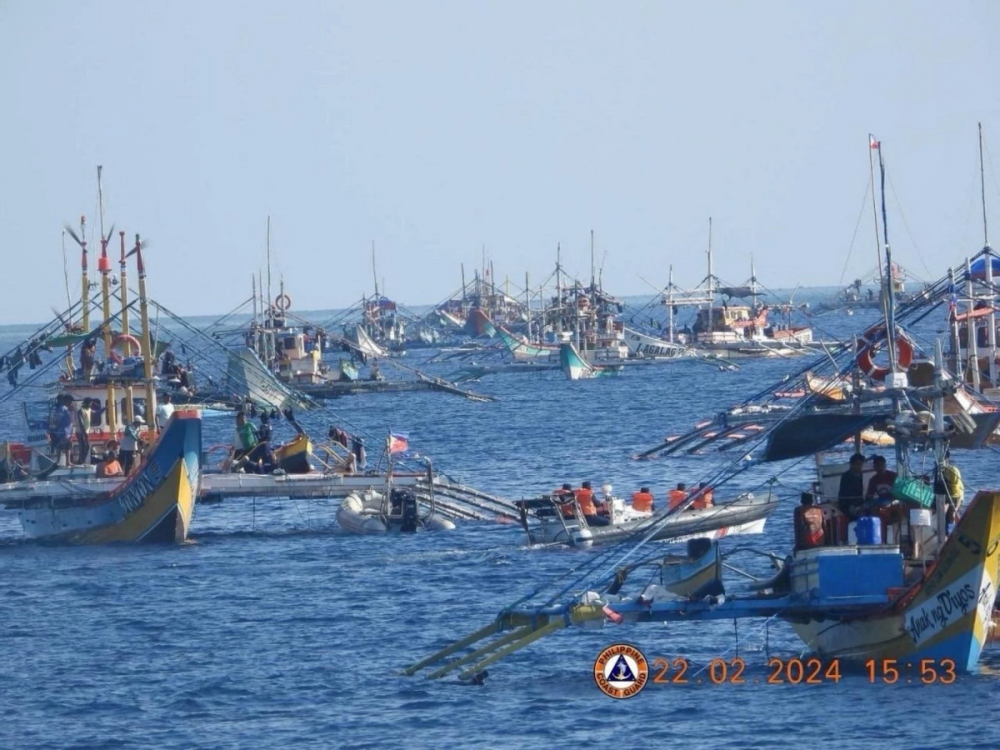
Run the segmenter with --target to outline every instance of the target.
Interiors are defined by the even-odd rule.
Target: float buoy
[[[121,364],[124,359],[114,350],[120,347],[124,350],[124,344],[127,343],[134,348],[134,352],[131,356],[141,356],[142,349],[140,342],[136,337],[129,334],[119,334],[113,339],[112,350],[109,355],[109,359],[117,364]]]
[[[876,326],[869,329],[858,338],[857,345],[857,365],[871,378],[877,380],[884,380],[891,371],[889,367],[875,365],[874,356],[886,338],[886,330],[884,326]],[[904,333],[899,332],[896,337],[896,357],[898,366],[904,370],[908,369],[913,360],[914,350],[914,344]]]
[[[279,311],[284,312],[290,309],[292,300],[288,294],[282,293],[275,298],[274,305]]]

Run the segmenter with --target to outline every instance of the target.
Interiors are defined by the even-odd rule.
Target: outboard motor
[[[418,505],[416,495],[411,491],[407,489],[393,489],[391,492],[391,501],[394,506],[398,504],[401,509],[402,520],[401,521],[401,531],[407,533],[412,533],[418,530],[420,522]]]

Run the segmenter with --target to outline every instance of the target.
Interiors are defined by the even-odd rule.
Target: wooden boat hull
[[[275,450],[274,454],[276,466],[289,474],[308,474],[312,469],[309,459],[312,453],[312,445],[308,437],[304,435],[299,435],[291,441]]]
[[[485,313],[479,307],[474,307],[468,310],[465,325],[465,330],[469,335],[474,337],[483,336],[493,337],[496,333],[496,328],[493,323]]]
[[[673,595],[686,597],[701,589],[713,581],[722,581],[722,559],[718,545],[712,540],[705,553],[695,559],[686,558],[674,560],[668,559],[664,560],[661,570],[660,586]]]
[[[625,327],[623,332],[625,342],[629,350],[630,357],[654,357],[664,359],[682,358],[691,354],[690,350],[684,346],[647,335],[629,328]]]
[[[559,350],[554,346],[542,346],[528,343],[515,337],[502,326],[497,328],[499,337],[506,347],[516,362],[531,362],[540,361],[547,362],[556,358]]]
[[[7,507],[16,507],[25,533],[29,538],[81,544],[95,544],[115,542],[183,542],[189,531],[200,479],[201,421],[199,412],[175,412],[174,417],[138,470],[126,481],[116,481],[109,491],[107,481],[97,480],[96,484],[102,490],[92,494],[88,489],[89,481],[73,484],[74,492],[61,497],[38,495],[15,506],[0,494]]]
[[[564,343],[560,345],[560,364],[567,378],[573,380],[590,379],[614,375],[621,371],[622,367],[618,365],[593,365],[585,360],[573,344],[569,343]]]
[[[842,659],[862,664],[869,659],[897,659],[901,667],[928,659],[940,666],[943,659],[953,660],[957,672],[966,672],[974,668],[990,633],[997,590],[1000,555],[1000,492],[981,492],[976,497],[945,544],[933,569],[926,576],[890,605],[862,615],[831,617],[829,612],[786,617],[802,640],[822,657]]]

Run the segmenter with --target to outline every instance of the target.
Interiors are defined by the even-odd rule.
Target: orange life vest
[[[704,509],[713,507],[714,490],[711,488],[705,488],[704,490],[700,491],[696,498],[693,502],[691,507],[694,509]]]
[[[802,548],[810,548],[819,546],[823,544],[825,535],[823,525],[823,512],[820,508],[812,506],[799,506],[794,509],[796,546]]]
[[[592,515],[596,515],[596,508],[593,499],[593,492],[589,489],[582,488],[575,491],[575,498],[582,512],[585,516]]]
[[[570,501],[573,497],[573,492],[560,488],[550,493],[554,496],[566,500],[566,502],[559,507],[564,518],[573,518],[575,515],[572,504]]]
[[[634,510],[639,511],[648,512],[654,510],[654,498],[652,494],[647,492],[635,492],[632,496],[632,506]]]
[[[669,492],[668,498],[669,504],[669,508],[673,509],[682,504],[686,500],[688,496],[686,491],[677,489],[674,489]]]

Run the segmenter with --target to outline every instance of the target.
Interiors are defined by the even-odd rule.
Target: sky
[[[0,283],[0,323],[39,321],[65,306],[61,227],[87,216],[92,248],[98,244],[96,165],[103,165],[106,225],[148,238],[149,294],[180,315],[224,313],[250,297],[252,275],[266,266],[266,217],[271,216],[272,295],[281,276],[297,310],[345,307],[374,292],[373,241],[380,288],[403,304],[432,304],[447,298],[487,259],[513,292],[541,282],[554,268],[558,244],[566,272],[589,279],[591,229],[604,287],[617,296],[649,294],[665,285],[671,265],[677,285],[693,288],[705,275],[710,216],[715,273],[732,284],[748,279],[752,255],[760,282],[772,288],[846,283],[876,266],[876,240],[869,194],[869,132],[880,139],[888,171],[889,236],[895,258],[918,277],[935,278],[982,246],[977,123],[982,122],[987,143],[986,195],[991,223],[1000,237],[1000,83],[995,42],[1000,36],[1000,2],[564,2],[489,1],[419,2],[48,2],[0,0],[0,214],[6,247]],[[72,290],[78,289],[79,252],[68,238]]]

